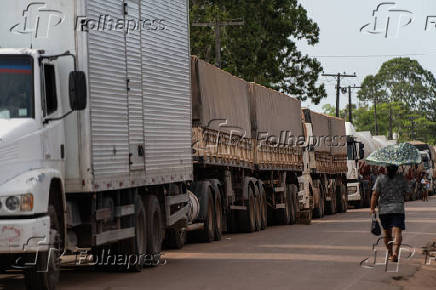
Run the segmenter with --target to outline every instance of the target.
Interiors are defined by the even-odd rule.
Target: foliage
[[[432,72],[426,70],[415,60],[408,58],[395,58],[385,62],[381,67],[375,76],[370,75],[365,78],[358,96],[361,101],[373,101],[377,99],[379,103],[398,102],[402,102],[412,110],[418,111],[423,113],[432,120],[436,122],[436,80]]]
[[[434,124],[436,121],[436,80],[432,72],[426,70],[415,60],[408,58],[394,58],[384,63],[375,76],[370,75],[365,78],[362,84],[362,88],[358,94],[359,99],[367,104],[370,102],[373,104],[382,104],[377,106],[377,120],[380,127],[379,132],[383,132],[384,128],[389,122],[390,118],[386,121],[386,114],[390,116],[389,107],[393,109],[392,120],[393,123],[397,123],[399,118],[404,118],[400,127],[393,124],[393,128],[389,128],[390,134],[396,127],[398,131],[405,130],[403,126],[417,127],[409,133],[415,132],[423,138],[432,140],[431,131],[435,129]],[[383,112],[379,110],[388,107],[388,112]],[[397,113],[399,110],[406,113],[402,115]],[[413,135],[409,134],[409,138],[414,137]]]
[[[240,19],[244,19],[244,26],[231,26],[222,28],[222,65],[223,69],[248,81],[253,81],[268,87],[274,88],[304,100],[310,99],[316,104],[327,95],[323,84],[317,85],[319,75],[323,70],[318,60],[302,54],[297,48],[295,40],[306,40],[310,46],[319,42],[319,26],[308,17],[307,12],[296,0],[264,1],[247,0],[243,1],[227,0],[190,0],[191,14],[191,23],[225,21]],[[215,63],[215,27],[191,27],[191,41],[192,53],[209,62]]]
[[[432,145],[436,144],[436,135],[433,133],[436,132],[436,122],[429,119],[419,111],[410,110],[407,105],[400,102],[395,102],[391,104],[393,112],[393,131],[398,133],[400,142],[412,140],[419,140]],[[358,108],[353,107],[353,125],[357,131],[369,131],[375,136],[374,106],[365,105]],[[389,131],[389,103],[384,103],[377,106],[378,115],[379,133],[387,136]],[[323,106],[324,113],[333,116],[335,115],[335,107],[328,104]],[[340,115],[342,118],[348,115],[347,111],[345,109],[340,111]]]

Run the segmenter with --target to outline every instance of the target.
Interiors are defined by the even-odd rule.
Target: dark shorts
[[[405,215],[403,214],[396,213],[393,213],[389,214],[380,214],[379,216],[382,226],[384,230],[390,230],[394,227],[397,227],[401,229],[401,230],[405,230]]]

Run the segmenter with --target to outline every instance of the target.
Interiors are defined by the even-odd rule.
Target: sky
[[[427,70],[432,71],[436,76],[436,0],[408,0],[386,1],[364,0],[298,0],[308,12],[308,16],[316,22],[320,28],[320,42],[314,46],[309,46],[304,42],[298,43],[301,51],[319,59],[323,66],[325,73],[331,74],[344,73],[351,74],[356,73],[357,78],[347,78],[342,80],[342,86],[354,85],[360,86],[365,76],[376,73],[384,62],[398,56],[409,57],[416,60]],[[336,78],[321,77],[320,81],[325,83],[328,97],[322,100],[320,105],[315,106],[309,101],[303,102],[304,106],[322,112],[322,105],[327,104],[336,105]],[[348,105],[348,94],[341,94],[341,109]],[[357,90],[353,91],[353,103],[357,102]]]

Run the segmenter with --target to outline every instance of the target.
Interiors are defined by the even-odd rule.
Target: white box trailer
[[[10,233],[0,236],[0,254],[20,254],[49,250],[54,231],[61,242],[59,248],[90,247],[95,248],[121,240],[134,241],[129,251],[159,253],[163,229],[186,227],[189,209],[185,182],[192,179],[190,54],[189,39],[188,0],[19,0],[5,2],[0,14],[0,202],[0,228],[8,228]],[[44,240],[31,243],[37,232]],[[142,229],[138,229],[137,223],[144,223]],[[35,282],[35,275],[28,276]],[[42,289],[49,285],[37,285]]]
[[[45,1],[44,4],[25,0],[21,1],[9,1],[6,8],[1,11],[2,24],[0,48],[33,48],[42,57],[62,54],[68,51],[76,58],[78,70],[87,74],[88,104],[86,110],[65,119],[66,131],[65,156],[66,166],[66,187],[68,192],[88,192],[97,190],[125,188],[131,185],[155,185],[192,179],[191,139],[190,70],[188,14],[186,1],[108,0]],[[53,61],[56,68],[58,88],[62,106],[54,115],[60,116],[70,110],[68,100],[68,75],[74,68],[71,58],[63,57]]]

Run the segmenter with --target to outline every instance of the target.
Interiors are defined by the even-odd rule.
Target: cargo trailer
[[[346,187],[347,181],[346,177],[347,171],[347,141],[345,129],[345,121],[342,119],[315,112],[308,109],[303,109],[302,116],[304,120],[305,134],[309,148],[306,159],[310,170],[313,187],[313,217],[320,218],[327,214],[334,214],[337,212],[346,212],[348,207],[347,191]]]

